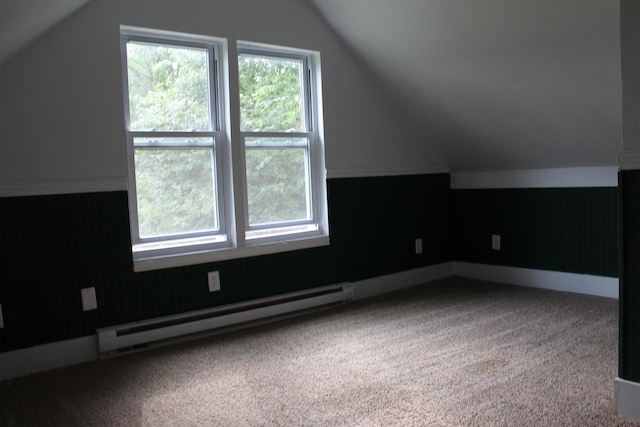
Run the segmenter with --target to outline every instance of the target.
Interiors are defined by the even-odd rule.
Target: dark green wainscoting
[[[452,190],[456,244],[454,259],[460,261],[614,277],[618,277],[618,189],[614,187],[599,188],[494,189]],[[491,247],[491,237],[494,233],[501,236],[501,251],[494,251]]]
[[[354,281],[424,266],[451,261],[453,239],[450,234],[450,186],[448,174],[365,178],[334,179],[329,181],[331,240],[345,280]],[[415,255],[415,238],[423,238],[423,254]]]
[[[621,197],[622,225],[622,247],[620,287],[620,327],[619,376],[630,381],[640,382],[640,170],[620,172],[619,179]]]
[[[81,194],[0,198],[0,241],[2,245],[0,296],[6,328],[0,330],[0,352],[94,334],[96,328],[263,297],[330,284],[364,279],[451,260],[449,226],[449,174],[391,177],[333,179],[328,181],[331,246],[228,261],[138,273],[134,273],[131,259],[127,195],[125,191]],[[98,310],[84,313],[81,307],[80,288],[96,287]],[[206,272],[220,270],[222,290],[216,293],[208,293]],[[414,239],[423,238],[423,255],[414,255]]]

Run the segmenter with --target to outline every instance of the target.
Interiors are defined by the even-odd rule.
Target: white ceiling
[[[612,0],[309,0],[368,69],[395,105],[411,117],[424,137],[416,144],[437,143],[446,154],[451,170],[457,172],[614,165],[622,144],[619,2]],[[4,61],[89,0],[0,0],[0,62]]]
[[[91,0],[0,0],[0,63],[6,60],[39,36],[84,4]]]
[[[472,171],[606,165],[614,165],[622,144],[619,2],[612,0],[310,0],[357,56],[368,66],[380,83],[397,101],[397,105],[413,117],[424,135],[424,142],[439,139],[452,171]]]

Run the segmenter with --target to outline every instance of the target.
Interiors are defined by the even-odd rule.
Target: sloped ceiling
[[[415,121],[425,136],[423,143],[438,140],[447,156],[452,171],[486,171],[559,167],[616,165],[622,141],[619,11],[619,1],[609,0],[310,0],[342,39],[373,73],[383,87]]]
[[[6,60],[70,14],[90,0],[0,0],[0,63]]]
[[[411,117],[425,138],[415,143],[437,144],[446,155],[451,170],[457,172],[614,165],[622,145],[621,82],[620,72],[619,2],[612,0],[309,0],[329,24],[370,71],[398,107]],[[89,0],[0,0],[0,64]]]

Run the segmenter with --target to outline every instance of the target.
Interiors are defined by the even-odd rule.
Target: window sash
[[[202,145],[170,145],[154,146],[150,145],[134,146],[133,141],[129,144],[133,157],[130,167],[129,178],[129,201],[131,205],[131,213],[132,241],[134,248],[143,246],[149,243],[167,242],[167,246],[174,241],[176,247],[183,246],[181,240],[197,238],[208,236],[212,237],[212,242],[218,243],[213,246],[225,246],[219,243],[227,240],[227,219],[225,213],[223,188],[221,184],[222,174],[220,164],[219,154],[216,149],[215,139],[212,144]],[[140,211],[138,203],[137,179],[138,175],[135,164],[135,156],[137,151],[148,151],[191,150],[211,150],[212,162],[212,177],[213,186],[209,190],[213,192],[213,201],[216,212],[214,214],[217,219],[217,229],[212,223],[212,228],[208,230],[174,233],[169,233],[161,235],[142,237],[140,229]],[[152,244],[146,247],[151,248]]]
[[[246,43],[239,43],[238,52],[238,63],[241,56],[259,57],[276,60],[289,60],[300,61],[302,65],[301,81],[302,87],[302,101],[301,105],[302,111],[302,130],[292,132],[302,132],[306,133],[311,132],[315,129],[316,123],[315,111],[313,107],[315,98],[314,87],[311,83],[313,68],[311,55],[305,54],[300,54],[293,52],[287,52],[287,48],[281,48],[262,46],[256,48],[254,44]],[[243,129],[244,124],[240,123],[240,129],[242,133],[254,133]],[[277,131],[274,133],[283,133]],[[242,114],[239,115],[241,120]]]
[[[145,131],[139,131],[131,130],[131,121],[128,74],[128,63],[127,46],[128,42],[135,42],[163,46],[201,49],[207,51],[207,67],[208,71],[207,75],[209,92],[208,95],[208,106],[209,110],[211,131],[220,131],[222,119],[221,113],[219,92],[218,49],[216,43],[209,41],[197,41],[197,36],[189,37],[174,37],[166,38],[159,36],[148,35],[135,30],[129,30],[121,34],[121,49],[123,60],[123,74],[125,81],[124,89],[125,87],[126,130],[133,132],[138,132],[142,133]],[[159,131],[163,132],[188,133],[184,131]]]
[[[283,228],[305,224],[313,224],[316,222],[315,205],[313,198],[313,184],[311,171],[310,146],[310,138],[305,138],[306,142],[288,143],[272,141],[261,143],[255,141],[255,136],[249,137],[244,137],[245,149],[244,185],[245,191],[245,232],[270,229]],[[249,180],[248,176],[250,172],[246,163],[247,154],[252,151],[264,151],[273,150],[283,152],[283,150],[302,150],[303,157],[302,160],[304,171],[304,187],[305,207],[306,213],[304,218],[293,219],[277,221],[256,222],[252,225],[249,199],[251,195],[249,191]],[[278,138],[289,139],[287,134]]]
[[[313,154],[314,146],[312,141],[313,135],[308,138],[308,143],[307,147],[302,146],[305,150],[305,177],[307,202],[309,213],[308,219],[304,219],[272,222],[263,224],[250,225],[249,207],[247,186],[247,175],[246,164],[243,171],[244,203],[244,235],[248,245],[282,241],[284,236],[293,239],[322,235],[323,231],[320,223],[318,179]],[[270,144],[256,148],[256,144],[244,144],[247,137],[242,135],[244,150],[281,148],[286,149],[301,149],[299,144]],[[280,137],[288,137],[288,134],[280,134]]]

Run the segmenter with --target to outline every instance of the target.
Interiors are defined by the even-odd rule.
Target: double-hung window
[[[241,137],[244,150],[246,203],[245,207],[245,228],[247,241],[254,239],[280,239],[282,234],[318,231],[319,225],[317,221],[318,192],[313,189],[315,169],[313,148],[318,146],[314,109],[313,58],[308,55],[262,48],[245,44],[240,46],[238,57]]]
[[[328,231],[321,112],[319,58],[317,53],[285,48],[238,42],[237,58],[230,59],[227,40],[122,26],[121,31],[127,148],[129,169],[129,200],[133,256],[137,270],[158,268],[268,253],[328,244]],[[239,108],[232,114],[230,97],[238,101]],[[237,75],[232,74],[229,63],[237,60]],[[237,87],[237,93],[230,93],[230,87]],[[239,129],[237,136],[230,129]]]
[[[224,202],[222,156],[223,138],[221,130],[220,87],[218,68],[219,42],[203,38],[166,36],[133,31],[123,32],[122,41],[126,101],[125,112],[129,160],[129,182],[132,237],[134,253],[159,256],[187,251],[205,250],[225,246],[227,239]]]

